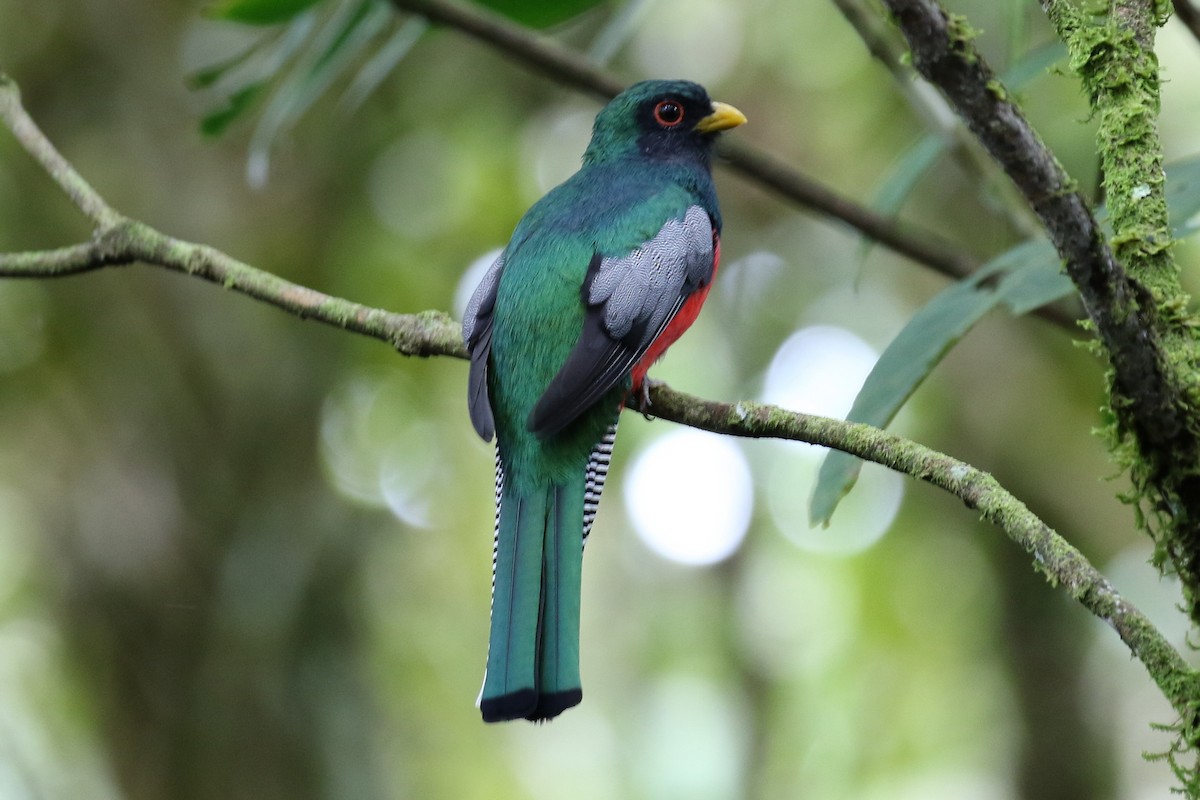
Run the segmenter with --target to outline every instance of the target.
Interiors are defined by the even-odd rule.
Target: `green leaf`
[[[342,97],[342,102],[348,109],[355,109],[370,95],[395,68],[398,63],[410,52],[429,27],[428,22],[421,17],[413,17],[407,21],[391,35],[386,43],[361,67]]]
[[[1015,316],[1075,293],[1073,285],[1060,269],[1057,253],[1048,241],[1039,239],[1021,243],[988,262],[969,278],[944,289],[916,314],[880,356],[861,389],[846,419],[885,428],[946,354],[987,313],[998,305],[1005,305]],[[810,519],[813,524],[827,524],[838,503],[852,489],[861,468],[861,459],[831,450],[822,464],[810,504]]]
[[[853,405],[847,419],[884,427],[892,420],[899,409],[946,353],[974,324],[996,305],[1000,298],[996,291],[965,282],[954,285],[940,293],[917,313],[884,351],[868,376]],[[827,524],[837,505],[853,486],[861,468],[862,460],[832,449],[822,464],[810,503],[810,523]]]
[[[1045,243],[1045,255],[1052,259],[1050,269],[1046,263],[1032,262],[1019,269],[1004,275],[997,287],[997,294],[1000,300],[1014,316],[1021,316],[1043,306],[1075,294],[1076,290],[1074,285],[1064,272],[1057,270],[1057,254],[1049,244]]]
[[[202,134],[214,136],[222,133],[233,120],[252,105],[252,101],[275,81],[280,69],[306,42],[316,20],[314,14],[304,14],[280,29],[259,35],[253,43],[239,52],[190,76],[189,82],[194,90],[209,89],[225,105],[219,110],[208,114],[200,123]]]
[[[537,28],[546,28],[563,22],[591,8],[602,4],[603,0],[478,0],[478,4],[489,8],[515,21],[527,26]]]
[[[1062,270],[1057,252],[1046,239],[1033,239],[1019,244],[991,260],[973,274],[967,281],[975,285],[990,282],[995,284],[998,299],[1015,315],[1021,315],[1075,293],[1074,286]]]
[[[228,99],[225,106],[206,115],[202,120],[200,126],[202,133],[207,136],[217,136],[224,132],[231,123],[248,109],[266,86],[266,81],[261,81],[246,86],[232,94]]]
[[[885,215],[896,215],[922,178],[954,144],[954,137],[946,132],[934,132],[924,136],[897,159],[894,166],[879,185],[870,204],[871,208]],[[1001,82],[1010,91],[1018,91],[1035,79],[1045,74],[1053,65],[1066,57],[1066,47],[1061,41],[1056,40],[1049,44],[1032,50],[1001,76]],[[863,261],[874,245],[873,241],[865,238],[858,254]]]
[[[346,72],[392,18],[390,7],[376,0],[360,0],[360,2],[339,5],[307,44],[297,62],[280,82],[267,103],[251,138],[247,170],[251,185],[261,185],[266,179],[269,168],[270,150],[279,134],[293,126],[341,74]]]
[[[209,17],[256,25],[271,25],[286,22],[317,3],[321,0],[217,0],[213,4],[207,7],[204,13]]]
[[[897,213],[920,179],[938,160],[945,151],[947,143],[946,137],[931,134],[922,138],[897,161],[895,166],[877,192],[872,203],[873,208],[882,213],[892,215]]]
[[[231,71],[246,63],[263,46],[263,39],[259,38],[244,49],[228,58],[196,71],[186,78],[189,87],[194,90],[209,88],[213,86]]]
[[[1186,160],[1173,163],[1165,168],[1166,179],[1165,196],[1169,211],[1173,235],[1181,239],[1200,229],[1200,156],[1194,156]]]
[[[885,427],[945,355],[988,311],[1000,303],[1017,316],[1076,293],[1073,284],[1062,271],[1058,253],[1048,241],[1039,238],[1021,243],[989,261],[969,278],[947,288],[917,313],[882,354],[862,387],[846,419]],[[1173,236],[1181,237],[1200,230],[1200,155],[1167,166],[1165,195],[1171,215]],[[840,500],[851,490],[861,467],[860,459],[832,450],[821,466],[810,504],[810,521],[826,525]],[[1106,209],[1097,209],[1097,218],[1104,220]]]

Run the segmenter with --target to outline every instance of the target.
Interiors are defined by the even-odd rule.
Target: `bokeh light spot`
[[[743,713],[727,688],[699,675],[675,674],[658,681],[642,705],[636,747],[635,773],[646,797],[704,800],[738,796],[746,742]]]
[[[903,498],[904,481],[898,474],[866,464],[852,492],[842,500],[828,527],[812,528],[808,521],[808,504],[826,448],[780,443],[789,449],[776,460],[768,482],[768,508],[775,524],[794,544],[812,552],[847,554],[858,552],[877,542],[893,523]],[[764,401],[794,410],[844,419],[878,356],[875,350],[852,332],[840,327],[820,325],[802,329],[784,341],[769,366],[764,389]]]
[[[848,413],[858,392],[879,356],[874,349],[851,331],[836,326],[818,325],[801,329],[788,338],[777,351],[768,369],[764,390],[764,401],[790,409],[843,419]]]
[[[643,75],[682,76],[709,86],[720,82],[735,66],[740,56],[743,36],[743,18],[734,5],[721,0],[690,0],[686,3],[658,2],[648,6],[633,42],[633,54]],[[700,43],[712,43],[706,47]]]
[[[782,456],[776,460],[767,485],[768,510],[774,523],[792,543],[809,552],[846,555],[860,552],[878,541],[891,526],[899,510],[904,492],[904,477],[871,463],[865,466],[852,490],[839,504],[828,526],[813,527],[809,524],[808,507],[820,464],[824,457],[824,449],[811,448],[805,451]]]
[[[495,248],[484,253],[471,262],[461,277],[455,291],[453,303],[453,309],[456,319],[462,320],[471,297],[488,269],[502,252],[502,248]]]
[[[437,521],[436,488],[444,477],[440,463],[428,461],[425,456],[438,450],[436,432],[432,424],[414,415],[406,403],[413,389],[400,377],[377,378],[357,376],[330,394],[323,406],[321,424],[321,453],[332,483],[344,494],[368,505],[386,507],[402,522],[417,527],[432,527]]]
[[[525,128],[522,144],[522,159],[526,167],[521,173],[533,176],[533,185],[528,187],[530,201],[535,200],[574,174],[581,166],[583,153],[589,141],[596,109],[593,105],[585,108],[559,107],[537,116]]]
[[[713,434],[692,430],[682,430],[657,438],[637,457],[624,484],[626,510],[639,536],[658,555],[683,564],[701,565],[719,562],[733,553],[744,539],[750,521],[753,503],[753,484],[749,467],[741,450],[736,444]]]

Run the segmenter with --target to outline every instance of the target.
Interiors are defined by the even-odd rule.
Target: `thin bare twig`
[[[1173,0],[1174,15],[1180,22],[1184,24],[1196,39],[1200,42],[1200,12],[1191,4],[1190,0]]]
[[[11,131],[14,136],[89,219],[101,228],[114,223],[119,216],[41,133],[20,102],[19,88],[8,76],[0,71],[0,118]]]

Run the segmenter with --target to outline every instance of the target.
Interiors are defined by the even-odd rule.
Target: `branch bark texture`
[[[1193,621],[1200,624],[1200,562],[1192,555],[1200,551],[1200,397],[1192,379],[1197,365],[1193,323],[1187,318],[1170,251],[1160,150],[1152,117],[1157,111],[1157,70],[1149,68],[1154,56],[1139,42],[1152,41],[1153,22],[1122,29],[1121,40],[1139,53],[1134,73],[1154,83],[1154,93],[1131,102],[1107,93],[1118,86],[1091,94],[1110,126],[1102,141],[1115,235],[1112,242],[1129,264],[1118,259],[1084,198],[1008,94],[973,43],[974,33],[962,18],[947,14],[934,0],[884,0],[909,43],[917,71],[945,94],[974,134],[1022,192],[1048,232],[1080,294],[1110,364],[1110,402],[1117,421],[1117,457],[1131,469],[1140,501],[1147,502],[1159,524],[1154,533],[1162,551],[1180,574]],[[1052,17],[1079,21],[1064,3],[1047,0]],[[1088,58],[1111,58],[1114,44],[1092,45]],[[1096,41],[1076,30],[1074,38]],[[1072,62],[1079,60],[1073,45]]]
[[[798,413],[759,403],[722,403],[698,399],[660,385],[651,389],[649,411],[658,417],[716,433],[755,438],[774,438],[802,441],[834,448],[930,483],[959,498],[969,508],[978,510],[984,519],[996,525],[1033,557],[1036,568],[1050,581],[1111,626],[1143,664],[1183,719],[1195,718],[1200,680],[1145,616],[1128,604],[1085,557],[1029,510],[1027,506],[1001,486],[993,476],[966,463],[899,436],[868,425]]]
[[[1200,625],[1200,404],[1200,389],[1192,378],[1200,367],[1200,341],[1197,337],[1197,317],[1187,310],[1191,301],[1181,286],[1178,268],[1173,258],[1157,125],[1160,100],[1158,63],[1153,49],[1156,27],[1166,21],[1170,5],[1149,0],[1111,0],[1106,16],[1097,19],[1060,0],[1043,0],[1043,6],[1070,51],[1072,69],[1079,75],[1098,123],[1097,146],[1104,172],[1113,231],[1113,247],[1137,293],[1136,319],[1153,334],[1166,364],[1161,404],[1176,411],[1174,417],[1165,413],[1159,422],[1141,417],[1131,405],[1132,420],[1119,413],[1117,435],[1130,442],[1128,462],[1137,494],[1133,499],[1150,511],[1149,527],[1156,540],[1158,561],[1172,565],[1183,579],[1193,621]],[[1119,367],[1114,361],[1114,390],[1123,389]],[[1119,398],[1114,391],[1114,409]]]

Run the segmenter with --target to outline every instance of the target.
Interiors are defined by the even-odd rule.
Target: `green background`
[[[584,704],[549,725],[483,726],[474,705],[486,648],[492,493],[491,448],[476,439],[465,414],[465,362],[400,358],[380,343],[300,320],[215,286],[138,265],[55,281],[0,281],[0,798],[923,798],[1134,798],[1166,796],[1170,771],[1140,758],[1171,740],[1149,729],[1173,714],[1109,629],[1035,575],[1025,554],[952,498],[913,483],[887,536],[860,552],[839,554],[804,545],[808,521],[767,511],[798,450],[771,443],[741,443],[756,485],[751,531],[735,556],[712,567],[687,567],[656,556],[634,533],[623,500],[628,465],[672,425],[625,414],[610,484],[587,554],[584,582]],[[197,4],[148,0],[0,1],[0,64],[21,86],[26,107],[66,156],[123,213],[322,291],[398,312],[450,308],[467,265],[504,241],[526,207],[577,164],[597,105],[451,31],[428,32],[357,109],[338,102],[344,79],[273,140],[265,184],[246,180],[256,118],[253,108],[217,138],[202,136],[199,121],[222,103],[219,93],[189,88],[188,76],[234,53],[260,31],[203,16]],[[865,203],[928,129],[833,5],[813,0],[641,2],[622,28],[606,5],[550,31],[569,46],[587,49],[603,32],[617,38],[611,67],[626,77],[693,77],[751,120],[735,133]],[[1088,556],[1166,632],[1183,634],[1173,586],[1156,578],[1098,438],[1102,366],[1059,328],[993,312],[946,359],[900,417],[899,431],[990,471]],[[678,388],[718,400],[757,399],[775,350],[798,328],[837,324],[880,350],[947,281],[876,246],[865,256],[847,227],[823,222],[717,166],[725,223],[722,273],[701,321],[653,373]],[[989,183],[945,158],[909,194],[903,213],[986,259],[1021,241],[1000,180]],[[56,247],[87,238],[89,227],[5,131],[0,134],[0,251]],[[1054,72],[1033,80],[1021,95],[1033,122],[1087,192],[1097,183],[1091,124],[1075,81]],[[1166,77],[1162,131],[1169,160],[1195,153],[1200,122],[1196,42],[1172,22],[1159,36]],[[1001,70],[1052,36],[1034,4],[956,3],[982,33],[981,47]],[[1195,293],[1198,249],[1184,243],[1177,254]]]

